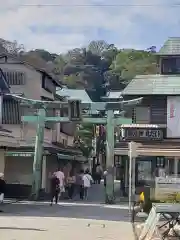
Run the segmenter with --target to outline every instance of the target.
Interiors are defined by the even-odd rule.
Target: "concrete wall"
[[[33,162],[33,158],[31,157],[13,157],[15,156],[9,157],[9,156],[5,158],[5,169],[4,173],[5,175],[5,179],[8,184],[24,184],[31,185],[32,183]]]
[[[4,154],[1,150],[0,155],[0,172],[4,172],[6,182],[9,184],[21,184],[30,185],[32,184],[33,164],[33,157],[24,157],[6,156],[4,159]],[[42,177],[42,187],[47,191],[45,192],[49,192],[50,188],[50,177],[53,172],[57,170],[58,164],[57,159],[55,156],[51,155],[49,156],[43,156]]]

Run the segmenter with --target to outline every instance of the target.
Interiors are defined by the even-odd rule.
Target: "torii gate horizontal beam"
[[[99,102],[85,103],[81,102],[81,109],[95,110],[99,111],[110,110],[122,110],[127,107],[128,108],[132,106],[136,105],[140,102],[141,102],[143,98],[141,98],[143,97],[131,100],[118,102]],[[67,102],[53,101],[44,101],[44,102],[36,100],[38,101],[36,102],[27,102],[21,103],[21,106],[27,107],[31,107],[39,109],[41,108],[54,109],[68,108],[68,100]]]
[[[106,124],[107,122],[107,118],[82,118],[83,119],[79,122],[87,123],[98,124]],[[43,119],[43,121],[48,122],[62,122],[66,123],[70,122],[69,118],[67,117],[60,117],[56,116],[58,117],[45,117],[45,119]],[[114,118],[113,120],[114,126],[120,125],[123,124],[130,124],[132,123],[132,119],[130,118],[118,117],[120,118]],[[38,116],[22,116],[21,120],[24,122],[26,122],[37,123],[39,120]]]

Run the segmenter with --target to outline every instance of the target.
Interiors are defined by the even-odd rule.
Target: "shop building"
[[[128,178],[128,142],[133,141],[138,142],[141,144],[137,151],[139,156],[136,160],[136,180],[137,184],[145,180],[149,181],[157,174],[176,175],[180,174],[180,38],[169,38],[157,54],[157,75],[143,75],[135,77],[121,93],[124,99],[131,99],[139,97],[143,97],[142,102],[131,111],[131,113],[133,124],[127,125],[122,125],[119,131],[119,138],[115,145],[115,157],[122,161],[125,166],[126,172],[126,183]]]

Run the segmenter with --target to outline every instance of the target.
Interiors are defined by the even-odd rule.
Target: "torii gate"
[[[139,98],[127,101],[116,102],[86,103],[82,103],[78,100],[70,100],[66,102],[52,101],[54,102],[46,101],[42,101],[24,98],[15,95],[11,95],[26,103],[22,105],[34,107],[33,108],[38,110],[37,116],[22,116],[22,122],[29,122],[37,124],[37,133],[35,143],[35,150],[33,166],[32,194],[35,200],[37,200],[39,196],[39,191],[41,188],[42,157],[43,152],[43,148],[44,132],[45,122],[72,122],[72,121],[85,123],[100,124],[106,124],[106,167],[109,171],[109,177],[107,178],[106,197],[106,203],[114,203],[114,139],[114,127],[119,125],[132,123],[132,119],[125,118],[121,116],[114,116],[114,111],[117,110],[123,111],[125,108],[129,108],[140,103],[143,98]],[[69,111],[69,117],[62,117],[58,116],[54,117],[46,117],[46,109],[59,109],[63,107],[68,107]],[[107,114],[107,117],[95,118],[82,116],[82,112],[81,109],[93,109],[99,111],[105,110]]]

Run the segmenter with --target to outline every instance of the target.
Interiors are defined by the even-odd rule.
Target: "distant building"
[[[120,141],[116,145],[115,154],[117,159],[118,157],[126,169],[126,181],[128,178],[128,141],[135,141],[141,143],[141,146],[138,150],[139,156],[136,162],[137,177],[136,182],[147,181],[153,178],[155,169],[163,168],[168,175],[174,174],[175,175],[180,174],[180,38],[169,38],[157,54],[157,61],[158,63],[156,75],[146,75],[136,76],[122,92],[122,97],[129,98],[143,97],[143,101],[133,109],[131,113],[133,124],[126,124],[121,126],[124,130],[124,135],[123,140],[120,136]]]
[[[50,71],[45,68],[42,63],[36,65],[34,61],[27,61],[23,58],[19,58],[4,54],[0,56],[0,88],[1,92],[0,117],[0,172],[4,172],[6,181],[10,187],[13,184],[20,184],[30,189],[32,182],[33,161],[34,153],[34,148],[36,132],[36,126],[33,124],[21,122],[21,115],[34,115],[33,111],[29,109],[22,109],[19,102],[11,96],[3,94],[8,92],[28,98],[32,99],[49,101],[58,100],[62,100],[62,96],[56,95],[56,88],[62,86]],[[73,146],[75,125],[70,123],[65,124],[55,123],[46,123],[44,138],[43,176],[42,187],[43,188],[48,191],[48,175],[58,167],[58,157],[60,162],[69,160],[75,161],[76,157],[79,159],[80,152]],[[61,115],[64,114],[60,109],[56,111],[48,111],[46,116],[55,116],[55,114]]]

